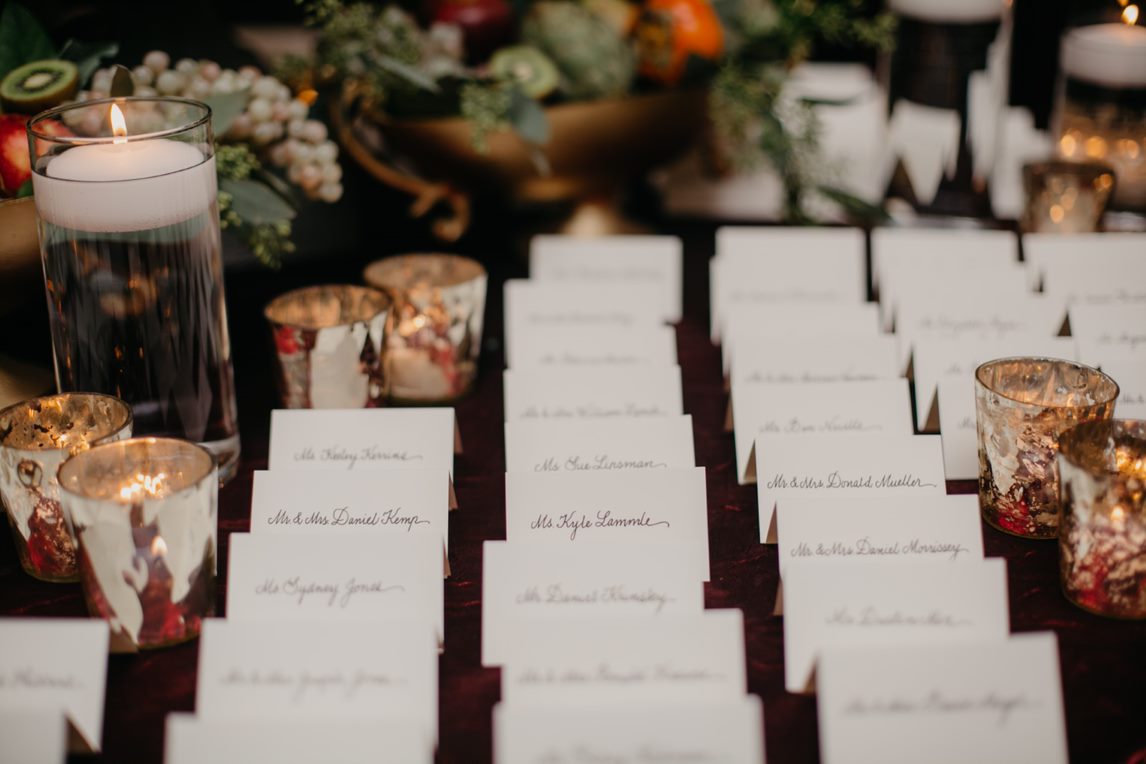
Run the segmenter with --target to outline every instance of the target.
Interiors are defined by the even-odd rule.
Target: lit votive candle
[[[1112,378],[1095,369],[1066,360],[1042,358],[1004,358],[983,363],[975,372],[976,408],[979,462],[979,496],[983,520],[998,529],[1020,537],[1050,539],[1058,536],[1060,509],[1056,455],[1060,433],[1082,422],[1111,419],[1119,388]]]
[[[1116,420],[1088,423],[1071,429],[1061,436],[1058,463],[1060,473],[1063,513],[1060,537],[1060,566],[1063,592],[1073,603],[1096,614],[1133,619],[1146,619],[1146,421]]]
[[[397,402],[424,403],[445,402],[456,399],[469,391],[476,376],[481,342],[487,284],[486,269],[472,259],[450,254],[411,254],[376,261],[365,269],[364,278],[370,284],[387,292],[394,302],[384,359],[390,398]]]
[[[216,561],[218,476],[214,458],[205,448],[187,441],[163,438],[138,438],[98,446],[72,457],[59,468],[62,501],[71,513],[79,544],[80,574],[90,614],[110,622],[113,652],[127,652],[179,643],[198,636],[202,619],[214,614]]]
[[[390,299],[384,292],[366,287],[350,285],[324,285],[298,289],[275,298],[265,309],[264,314],[271,326],[278,369],[278,381],[283,405],[288,408],[356,408],[381,406],[384,401],[385,383],[382,367],[382,357]]]
[[[1098,24],[1073,29],[1063,37],[1061,52],[1062,79],[1056,112],[1057,149],[1061,157],[1073,160],[1099,160],[1110,164],[1117,175],[1112,206],[1146,211],[1146,29],[1138,25],[1138,6],[1128,5],[1123,14],[1123,23]]]
[[[1054,160],[1027,164],[1023,168],[1023,182],[1026,195],[1026,207],[1022,223],[1024,231],[1047,233],[1089,233],[1101,230],[1103,216],[1115,184],[1115,174],[1109,165],[1097,162],[1080,162]]]
[[[54,582],[71,582],[79,579],[75,538],[69,514],[61,504],[56,474],[59,466],[73,454],[96,444],[131,437],[132,409],[121,400],[107,395],[84,393],[67,393],[24,401],[0,410],[0,495],[7,510],[18,556],[25,571],[36,578]]]

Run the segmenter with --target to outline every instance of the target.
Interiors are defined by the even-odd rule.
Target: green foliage
[[[474,149],[479,153],[488,153],[488,135],[508,125],[512,94],[510,88],[499,82],[480,82],[476,81],[464,84],[460,92],[461,113],[471,124],[471,138]]]
[[[245,110],[250,99],[249,93],[245,90],[227,93],[215,93],[200,99],[212,109],[212,128],[215,136],[221,137],[227,133],[236,118]]]
[[[218,144],[216,148],[215,158],[218,177],[222,180],[244,180],[263,168],[257,157],[246,144]]]
[[[21,65],[37,60],[54,58],[56,50],[50,38],[32,14],[20,4],[8,1],[0,12],[0,78]]]
[[[66,42],[59,54],[59,58],[70,61],[76,64],[80,84],[87,83],[95,71],[100,65],[103,59],[115,56],[119,50],[118,44],[113,42],[83,42],[72,39]]]
[[[609,23],[582,4],[565,0],[543,0],[534,4],[523,21],[522,38],[525,43],[535,46],[551,58],[561,72],[563,92],[572,99],[591,99],[624,95],[631,87],[635,76],[636,62],[632,43],[621,36]]]

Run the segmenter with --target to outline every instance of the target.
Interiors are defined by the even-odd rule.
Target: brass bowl
[[[550,172],[540,173],[529,145],[514,132],[506,128],[487,136],[488,152],[480,154],[473,149],[469,122],[461,118],[397,120],[369,110],[353,114],[353,98],[344,97],[334,110],[335,129],[347,153],[378,179],[417,197],[411,212],[418,216],[443,199],[454,208],[454,219],[437,232],[456,239],[468,221],[469,196],[494,192],[515,204],[567,202],[605,195],[680,155],[700,137],[707,123],[707,93],[702,90],[682,90],[557,105],[545,109],[550,131],[549,142],[541,148]],[[413,164],[418,176],[397,170],[380,156],[383,143],[386,150]]]
[[[41,273],[40,255],[34,202],[31,197],[0,200],[0,315],[18,308],[34,295],[41,294],[42,287],[37,288]]]

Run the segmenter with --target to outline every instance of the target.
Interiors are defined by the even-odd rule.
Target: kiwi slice
[[[79,77],[77,66],[70,61],[58,60],[40,60],[23,65],[8,73],[0,83],[0,103],[6,112],[33,114],[61,103],[74,97],[78,89]]]
[[[491,58],[489,64],[491,73],[496,77],[511,80],[520,85],[526,94],[535,99],[543,99],[555,90],[560,83],[560,74],[552,60],[537,48],[527,45],[519,45],[499,49]]]

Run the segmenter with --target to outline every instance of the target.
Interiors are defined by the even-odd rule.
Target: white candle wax
[[[32,174],[38,214],[47,222],[67,228],[92,232],[124,232],[151,229],[182,222],[204,211],[217,197],[214,158],[205,159],[203,153],[192,144],[167,139],[133,140],[120,143],[107,143],[77,146],[49,159],[45,172]]]
[[[1062,71],[1069,77],[1112,88],[1146,88],[1146,28],[1118,23],[1110,23],[1075,28],[1063,37],[1061,53]]]
[[[940,23],[967,24],[985,22],[1002,18],[1004,8],[1004,0],[889,0],[888,4],[890,9],[897,14],[925,21]]]

